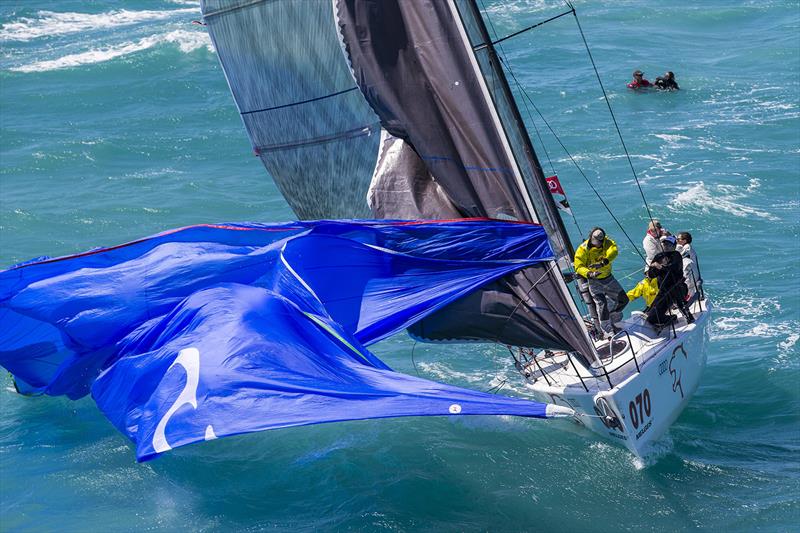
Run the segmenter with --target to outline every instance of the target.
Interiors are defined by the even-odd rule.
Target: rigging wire
[[[484,43],[474,48],[476,52],[492,45],[497,45],[504,41],[512,38],[535,28],[557,19],[574,12],[574,8],[570,5],[570,10],[533,25],[525,28],[489,43]],[[486,12],[485,6],[481,0],[481,4]],[[492,30],[497,34],[492,26]],[[488,11],[487,13],[487,21],[488,19]]]
[[[538,130],[528,107],[528,102],[530,104],[545,124],[552,135],[569,158],[572,163],[584,179],[587,184],[617,225],[633,248],[643,261],[646,259],[616,216],[612,211],[599,192],[593,185],[583,170],[546,119],[516,76],[509,62],[504,58],[505,52],[501,46],[498,46],[499,52],[497,56],[514,81],[515,84],[522,93],[524,97],[523,104],[538,135]],[[509,37],[515,36],[561,17],[563,14],[547,20],[541,23],[533,25],[520,31],[495,41],[492,43],[499,43]],[[480,0],[487,21],[492,31],[496,36],[497,32],[487,11],[483,0]],[[538,136],[552,169],[553,166],[541,136]],[[583,238],[583,234],[573,212],[572,217]],[[576,16],[574,7],[567,1],[572,13]],[[617,131],[621,139],[621,133],[617,126]],[[627,156],[632,169],[633,168],[630,162],[630,155]],[[650,211],[645,201],[649,215]],[[584,38],[584,44],[588,47]],[[633,176],[636,178],[635,171]],[[640,191],[641,193],[641,186],[639,186]],[[603,89],[604,95],[606,91]],[[637,185],[639,184],[637,178]]]
[[[507,65],[502,56],[506,54],[503,48],[499,43],[515,36],[533,29],[546,23],[561,17],[570,13],[571,11],[566,12],[539,23],[535,24],[524,29],[497,40],[491,42],[492,45],[498,45],[499,52],[497,55],[502,64]],[[528,107],[527,103],[523,100],[523,104],[525,108],[528,118],[533,126],[540,144],[545,153],[549,165],[553,175],[557,175],[555,168],[543,139]],[[497,36],[497,32],[486,9],[484,2],[480,0],[482,8],[486,14],[486,19],[493,33]],[[572,209],[569,210],[571,216],[580,236],[583,236],[583,232]],[[518,80],[514,77],[515,83],[518,89],[523,90],[521,85]],[[475,48],[475,52],[489,45],[485,44]]]
[[[564,0],[567,6],[571,8],[573,15],[594,71],[599,84],[619,138],[634,178],[651,222],[654,224],[654,219],[644,193],[625,143],[614,113],[594,60],[574,7],[569,0]]]
[[[514,81],[521,89],[524,97],[531,105],[540,117],[563,150],[585,181],[595,195],[623,233],[628,241],[643,261],[645,258],[622,224],[605,201],[600,193],[592,183],[581,167],[559,137],[550,124],[535,104],[526,90],[521,85],[510,66],[504,59],[500,58]]]
[[[523,104],[529,119],[533,126],[540,144],[544,151],[553,175],[557,175],[548,151],[530,111],[527,101],[523,98]],[[498,53],[498,57],[503,65],[505,65],[515,83],[519,91],[525,92],[523,88],[506,61]],[[584,234],[574,212],[570,209],[569,211],[571,216],[580,236],[582,238]]]
[[[503,38],[493,41],[492,44],[498,44],[498,53],[496,54],[502,65],[505,65],[512,77],[518,89],[524,91],[524,89],[503,57],[505,54],[503,47],[499,43],[509,38],[561,17],[568,12],[547,20],[541,23],[533,25],[523,30]],[[537,126],[528,107],[527,102],[523,99],[523,104],[529,119],[535,130],[540,144],[545,152],[550,167],[553,175],[557,175],[551,158]],[[485,18],[492,32],[497,38],[497,32],[489,15],[483,0],[480,0],[481,6],[486,14]],[[582,314],[587,314],[589,310],[581,297],[576,300],[573,296],[573,301],[577,306],[582,308]],[[570,215],[581,237],[583,236],[583,232],[573,211],[570,209]],[[512,311],[512,315],[516,312],[517,308]],[[493,75],[493,90],[495,77]]]

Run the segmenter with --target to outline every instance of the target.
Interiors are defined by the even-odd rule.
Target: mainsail
[[[329,1],[203,0],[202,5],[203,15],[254,150],[295,212],[301,219],[366,217],[370,215],[365,199],[375,161],[379,136],[378,120],[361,95],[342,57]]]
[[[426,340],[482,340],[517,345],[567,349],[591,358],[593,347],[559,269],[571,256],[571,246],[474,1],[333,0],[307,1],[214,0],[202,2],[203,15],[256,150],[263,145],[262,137],[293,129],[292,120],[315,124],[314,138],[338,137],[342,118],[327,112],[312,116],[313,107],[348,96],[348,105],[341,109],[347,119],[356,109],[362,122],[381,127],[380,146],[364,144],[378,135],[348,139],[339,150],[358,150],[359,167],[340,164],[350,157],[341,152],[326,162],[303,159],[286,174],[275,176],[288,201],[302,218],[314,193],[327,198],[316,206],[318,216],[341,216],[327,196],[344,197],[348,206],[370,207],[374,215],[385,218],[446,218],[475,216],[543,223],[559,262],[541,264],[492,283],[411,327],[411,334]],[[316,86],[330,80],[333,71],[337,80],[312,101],[305,92],[287,102],[273,97],[287,78]],[[333,45],[335,34],[322,29],[326,15],[330,26],[338,30],[344,55]],[[318,165],[327,165],[324,185],[314,190]],[[248,100],[270,99],[253,105],[268,108],[254,117]],[[271,120],[269,109],[282,104],[283,120]],[[310,43],[298,54],[294,47],[299,34]],[[305,141],[300,141],[287,150],[304,150]],[[299,23],[310,12],[313,25]],[[361,91],[341,92],[348,83]],[[362,173],[367,166],[376,170],[371,175]],[[269,34],[263,43],[253,37]],[[259,59],[257,65],[248,59],[252,54]],[[279,10],[282,16],[272,17],[272,10]],[[263,77],[260,72],[281,74]]]

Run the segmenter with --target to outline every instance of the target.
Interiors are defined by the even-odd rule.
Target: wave
[[[198,8],[182,8],[162,11],[138,11],[120,10],[94,14],[87,13],[38,11],[38,18],[23,17],[14,22],[7,23],[0,28],[0,41],[28,41],[44,37],[49,37],[77,33],[85,33],[93,30],[106,29],[173,18],[177,15],[192,14],[198,14]]]
[[[715,314],[721,316],[712,323],[709,336],[713,341],[734,340],[742,341],[749,338],[767,340],[774,343],[776,353],[772,360],[777,367],[787,367],[797,365],[796,354],[797,344],[800,339],[800,324],[797,320],[776,318],[781,310],[779,299],[775,297],[767,298],[754,296],[749,290],[740,288],[733,294],[719,297],[715,301],[716,307]]]
[[[759,190],[760,182],[757,178],[751,178],[749,184],[745,187],[721,184],[709,187],[702,181],[691,183],[687,189],[675,195],[669,204],[669,208],[676,211],[692,208],[706,214],[714,210],[722,211],[735,216],[744,218],[753,216],[772,221],[780,220],[777,217],[766,211],[752,207],[738,201]]]
[[[56,59],[40,61],[16,67],[9,68],[13,71],[26,73],[47,71],[75,67],[103,62],[145,50],[165,43],[176,44],[182,52],[188,53],[204,47],[209,51],[214,52],[210,39],[206,33],[197,31],[176,30],[167,33],[149,36],[134,42],[126,42],[121,44],[74,54],[70,54]]]
[[[653,136],[659,139],[672,143],[676,144],[680,141],[685,140],[691,140],[691,137],[686,136],[677,134],[653,134]]]

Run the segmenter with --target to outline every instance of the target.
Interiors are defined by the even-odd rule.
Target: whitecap
[[[486,7],[483,11],[490,21],[504,25],[513,24],[518,24],[520,17],[550,8],[550,4],[544,0],[507,0]]]
[[[715,314],[720,316],[713,321],[710,331],[710,338],[715,341],[753,338],[758,339],[771,339],[781,351],[788,352],[793,349],[800,337],[797,332],[800,325],[796,320],[777,320],[773,318],[781,312],[781,306],[778,298],[774,297],[768,298],[756,297],[744,290],[737,290],[735,295],[723,296],[716,299],[716,307]]]
[[[778,347],[782,350],[787,351],[793,348],[797,343],[800,338],[800,334],[795,332],[789,334],[787,338],[779,343],[778,342]]]
[[[690,140],[690,137],[682,135],[676,134],[654,134],[653,136],[662,140],[672,143],[676,143],[682,140]]]
[[[146,10],[140,11],[119,10],[93,14],[89,13],[43,11],[37,12],[38,18],[22,17],[16,21],[5,24],[0,28],[0,41],[28,41],[39,38],[78,33],[84,33],[92,31],[174,18],[176,15],[197,14],[198,10],[190,8],[183,8],[161,11]]]
[[[669,208],[674,211],[682,211],[688,209],[699,210],[703,213],[708,214],[713,210],[722,211],[737,217],[745,218],[753,216],[763,218],[767,220],[779,220],[777,217],[766,211],[758,209],[737,201],[745,197],[759,187],[757,182],[754,186],[752,180],[746,188],[729,185],[715,185],[710,188],[702,181],[689,184],[688,188],[676,194],[669,203]]]
[[[167,33],[149,36],[134,42],[127,42],[120,44],[64,56],[50,60],[45,60],[11,68],[10,70],[20,72],[40,72],[68,68],[78,67],[83,65],[100,63],[148,49],[166,43],[177,44],[181,52],[188,53],[204,47],[208,50],[214,52],[210,39],[206,33],[196,31],[176,30]]]

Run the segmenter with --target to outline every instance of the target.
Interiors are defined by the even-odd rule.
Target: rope
[[[553,164],[548,151],[530,111],[527,101],[523,98],[523,104],[529,119],[533,126],[540,144],[544,151],[553,175],[558,175]],[[509,71],[518,89],[524,93],[525,91],[507,64],[499,54],[497,55]],[[570,209],[571,217],[580,235],[583,236],[584,234],[573,211]]]
[[[551,265],[540,277],[536,282],[532,283],[530,288],[526,292],[524,298],[520,298],[519,301],[504,322],[500,330],[501,334],[504,330],[508,323],[519,308],[526,299],[529,299],[530,292],[544,279],[557,264],[557,261],[552,261]]]
[[[545,153],[549,165],[553,175],[557,175],[555,168],[543,139],[528,107],[527,102],[523,99],[523,104],[525,108],[528,118],[533,126],[540,144]],[[524,29],[492,42],[494,46],[510,38],[535,28],[560,17],[568,14],[572,11],[568,11],[559,15]],[[507,68],[511,74],[518,89],[524,92],[524,89],[508,67],[502,56],[505,53],[502,46],[498,46],[499,51],[498,56],[500,60]],[[580,236],[584,234],[573,211],[570,208],[570,214]],[[497,33],[487,11],[486,19],[492,31],[496,37]],[[474,50],[477,51],[488,46],[484,44]],[[481,1],[481,6],[486,13],[485,4]],[[493,90],[494,88],[494,76],[493,78]]]
[[[573,15],[594,71],[602,92],[616,130],[634,178],[651,222],[654,222],[654,218],[650,209],[637,175],[617,121],[597,68],[588,44],[576,13],[575,9],[569,0],[564,1],[572,10]]]
[[[570,5],[570,10],[528,27],[491,42],[482,44],[474,48],[475,52],[486,48],[490,45],[497,45],[504,41],[512,38],[535,28],[574,12],[574,8]],[[481,3],[485,11],[485,7],[481,1]],[[496,32],[492,26],[492,30],[496,33]],[[487,12],[487,21],[489,18]]]
[[[585,173],[549,123],[539,109],[535,104],[526,90],[521,85],[510,66],[502,57],[498,56],[508,71],[512,78],[523,93],[524,99],[528,101],[540,117],[565,153],[586,182],[592,191],[612,218],[618,227],[643,261],[646,259],[625,229],[622,224],[612,211],[599,192],[593,185]]]
[[[495,394],[501,390],[507,383],[508,379],[504,378],[499,384],[489,388],[485,392],[493,394]]]
[[[644,262],[645,258],[621,223],[614,214],[572,155],[563,143],[550,124],[535,104],[528,93],[519,81],[510,65],[504,57],[505,53],[501,45],[499,48],[498,58],[511,76],[516,86],[522,93],[524,97],[523,104],[537,134],[540,143],[545,152],[547,158],[554,175],[556,173],[548,152],[541,136],[528,107],[528,102],[532,106],[583,178],[629,242],[640,257]],[[501,39],[496,40],[491,44],[497,44],[511,37],[513,37],[549,22],[569,13],[575,14],[575,9],[568,1],[567,3],[571,10],[509,35]],[[485,18],[494,34],[497,35],[496,31],[489,15],[482,0],[481,5],[486,14]],[[577,220],[573,212],[572,218],[582,238],[583,233]],[[640,184],[636,179],[637,185]],[[630,164],[630,156],[628,158]],[[648,206],[648,214],[650,213]],[[619,134],[619,128],[617,130]]]

